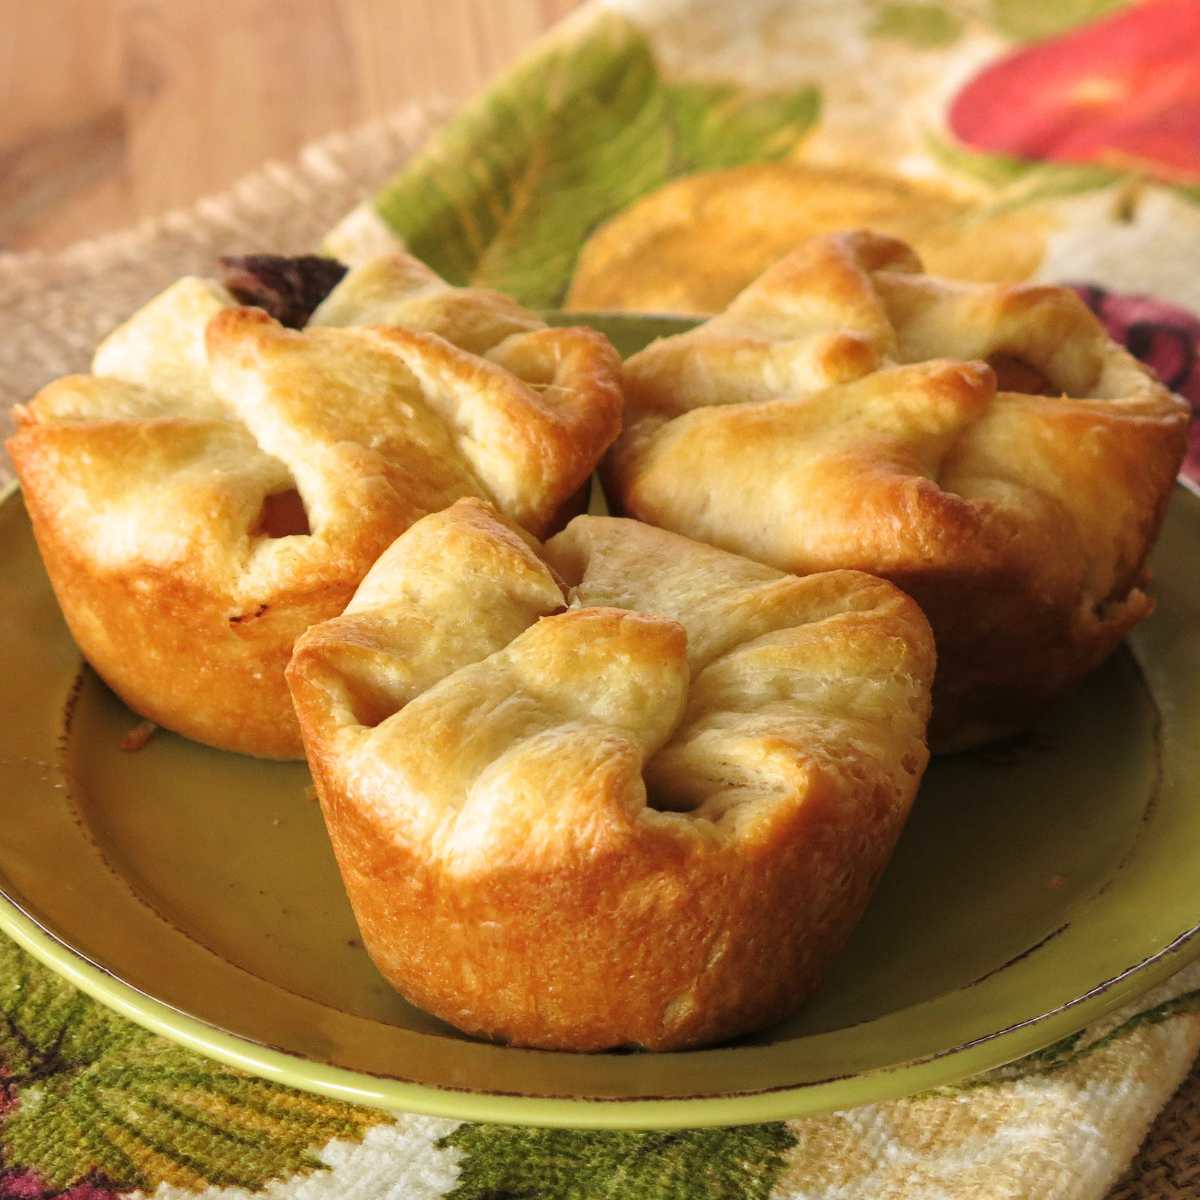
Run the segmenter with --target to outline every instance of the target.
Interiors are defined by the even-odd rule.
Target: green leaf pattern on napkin
[[[321,1167],[316,1151],[331,1138],[361,1137],[370,1126],[388,1118],[383,1114],[281,1087],[202,1058],[111,1013],[48,971],[0,935],[0,1171],[30,1171],[56,1192],[87,1178],[100,1178],[113,1188],[152,1188],[164,1181],[188,1188],[214,1184],[257,1188],[271,1178]]]
[[[785,157],[817,119],[820,98],[814,89],[758,95],[733,84],[685,83],[664,85],[672,147],[672,176],[698,170],[725,168],[751,162],[772,160]]]
[[[1050,37],[1099,18],[1127,4],[1127,0],[1022,0],[992,0],[990,7],[991,22],[1002,34],[1017,40],[1035,40]]]
[[[760,93],[723,83],[664,83],[646,37],[625,19],[612,14],[596,19],[583,34],[558,43],[521,66],[458,117],[375,200],[377,212],[410,249],[451,282],[498,288],[534,307],[554,307],[563,295],[581,244],[600,222],[677,174],[785,156],[816,120],[819,99],[811,87]]]
[[[643,1200],[766,1200],[784,1164],[784,1154],[796,1141],[785,1124],[774,1124],[716,1129],[642,1133],[584,1132],[492,1126],[463,1125],[441,1143],[466,1153],[458,1183],[448,1200]]]
[[[1122,179],[1135,180],[1134,174],[1098,164],[1057,162],[1019,158],[1011,155],[985,152],[963,146],[949,138],[929,133],[924,142],[931,156],[947,169],[971,176],[995,189],[993,203],[996,208],[1013,207],[1053,197],[1093,191],[1113,184]]]
[[[900,40],[917,50],[945,47],[955,42],[962,33],[962,20],[952,12],[936,4],[920,3],[888,4],[881,9],[870,27],[871,34],[876,37]]]
[[[1143,1026],[1155,1024],[1181,1014],[1200,1013],[1200,991],[1189,991],[1133,1014],[1113,1027],[1097,1034],[1092,1027],[1077,1031],[1026,1057],[963,1083],[957,1090],[967,1090],[1004,1080],[1021,1079],[1067,1068],[1085,1056],[1104,1047]]]

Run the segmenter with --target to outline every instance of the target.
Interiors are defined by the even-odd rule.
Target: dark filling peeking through
[[[1043,372],[1027,361],[1015,355],[999,353],[992,356],[987,360],[996,375],[997,391],[1049,396],[1061,394],[1061,389],[1055,387]]]
[[[251,531],[252,536],[263,536],[271,538],[279,538],[295,535],[309,535],[311,531],[305,506],[297,488],[265,496],[257,521]]]
[[[294,257],[260,254],[227,256],[219,258],[222,283],[240,304],[259,307],[285,326],[297,329],[303,327],[317,307],[346,274],[348,268],[335,259],[309,255]]]

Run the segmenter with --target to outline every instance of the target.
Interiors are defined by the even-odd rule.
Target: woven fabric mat
[[[746,1195],[815,1200],[1055,1197],[1099,1200],[1128,1162],[1158,1109],[1185,1075],[1200,1042],[1200,1017],[1178,995],[1200,989],[1200,972],[1089,1032],[1080,1050],[1047,1069],[1009,1069],[977,1085],[779,1126],[667,1136],[520,1131],[419,1118],[305,1121],[298,1103],[299,1141],[251,1175],[241,1175],[215,1151],[167,1171],[161,1145],[154,1166],[128,1177],[158,1196],[236,1197],[251,1194],[277,1174],[265,1194],[282,1197],[551,1196],[645,1196],[660,1199]],[[0,311],[6,338],[0,346],[0,400],[6,410],[58,374],[84,368],[96,340],[149,296],[183,273],[209,271],[215,255],[249,251],[296,252],[311,248],[340,216],[392,174],[448,112],[444,104],[431,103],[313,145],[292,164],[270,164],[228,192],[133,230],[82,244],[63,253],[0,256]],[[16,1065],[0,1062],[0,1198],[60,1196],[86,1200],[127,1194],[131,1187],[101,1168],[108,1127],[77,1130],[78,1146],[64,1143],[63,1125],[47,1122],[21,1142],[34,1165],[19,1157],[10,1118],[33,1105],[33,1088],[21,1096]],[[1192,1072],[1111,1194],[1112,1200],[1173,1200],[1200,1195],[1200,1073]],[[57,1012],[72,1005],[65,985],[25,971],[14,985],[0,958],[0,1012],[12,1028],[36,995]],[[143,1059],[159,1041],[141,1034],[110,1053]],[[36,1014],[21,1034],[32,1045],[40,1035]]]

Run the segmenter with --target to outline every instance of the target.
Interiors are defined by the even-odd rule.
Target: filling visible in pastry
[[[932,732],[934,749],[955,749],[1024,727],[1039,705],[1094,668],[1153,606],[1145,592],[1145,560],[1157,533],[1185,445],[1186,407],[1111,339],[1072,291],[1048,286],[968,284],[929,278],[908,246],[887,237],[858,233],[813,239],[768,270],[722,313],[686,334],[657,341],[626,362],[626,427],[603,468],[610,502],[629,515],[797,573],[843,567],[878,573],[909,591],[929,616],[940,648]]]
[[[332,842],[367,947],[383,974],[411,1000],[464,1030],[525,1045],[587,1050],[624,1045],[668,1049],[720,1040],[777,1021],[797,1008],[856,923],[901,831],[927,760],[924,738],[935,657],[927,623],[915,604],[889,583],[852,571],[798,578],[637,522],[581,516],[543,546],[479,500],[466,499],[417,523],[382,555],[340,617],[310,629],[298,642],[288,675]]]
[[[498,293],[450,287],[411,256],[392,255],[347,272],[327,260],[254,257],[226,262],[230,287],[279,313],[239,306],[227,288],[211,280],[186,277],[152,300],[98,347],[91,374],[59,379],[17,412],[18,434],[9,442],[44,561],[77,643],[97,670],[133,709],[165,727],[220,747],[267,756],[298,757],[302,747],[283,676],[295,637],[312,623],[338,614],[379,552],[414,521],[465,496],[482,497],[540,536],[567,520],[599,457],[620,430],[620,359],[605,338],[589,329],[554,329]]]

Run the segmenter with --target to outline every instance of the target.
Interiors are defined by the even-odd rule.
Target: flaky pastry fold
[[[468,1032],[525,1045],[587,1050],[631,1044],[660,1050],[711,1042],[780,1020],[810,991],[858,918],[904,823],[927,760],[924,736],[935,657],[928,625],[914,602],[886,582],[851,571],[798,578],[630,520],[581,516],[543,546],[482,501],[466,499],[415,524],[382,555],[340,617],[313,627],[298,640],[288,675],[327,826],[367,948],[382,972],[408,999]]]
[[[1151,608],[1145,569],[1185,447],[1187,408],[1107,335],[1076,294],[1063,287],[955,283],[928,277],[906,244],[865,232],[813,239],[771,268],[718,315],[690,332],[657,341],[626,362],[626,426],[603,467],[606,489],[616,510],[792,572],[849,568],[878,573],[917,599],[933,625],[940,655],[931,734],[935,749],[955,749],[1023,727],[1040,705],[1095,667]]]
[[[500,294],[451,287],[412,257],[397,254],[349,271],[300,330],[286,329],[259,308],[240,307],[219,283],[186,277],[155,298],[99,345],[91,374],[61,378],[17,411],[18,432],[9,443],[44,561],[75,639],[90,662],[133,709],[168,728],[222,748],[272,757],[299,757],[302,746],[283,675],[295,637],[310,625],[339,613],[378,554],[416,520],[465,496],[481,496],[539,535],[564,522],[602,452],[620,430],[620,360],[605,338],[585,328],[553,329]]]

